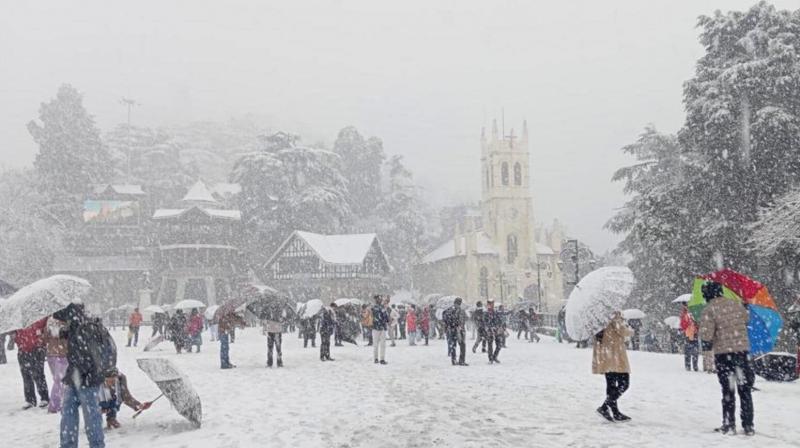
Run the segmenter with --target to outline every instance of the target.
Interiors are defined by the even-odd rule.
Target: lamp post
[[[544,262],[537,262],[536,266],[537,270],[537,303],[538,301],[537,308],[540,313],[542,309],[541,297],[542,293],[541,282],[541,269],[549,269],[549,265]]]

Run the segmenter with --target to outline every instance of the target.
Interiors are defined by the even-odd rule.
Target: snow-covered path
[[[771,383],[758,379],[761,391],[754,394],[757,436],[753,438],[721,436],[710,432],[720,421],[718,384],[714,375],[684,372],[681,356],[631,352],[632,387],[620,402],[622,410],[633,418],[631,423],[613,424],[601,420],[593,411],[604,398],[604,378],[590,374],[591,352],[544,338],[539,345],[510,339],[509,348],[501,353],[502,365],[488,365],[485,356],[468,354],[469,367],[451,367],[443,341],[432,341],[431,346],[408,347],[406,340],[387,348],[388,366],[373,365],[371,347],[332,347],[333,363],[321,363],[316,349],[304,349],[295,335],[284,335],[284,369],[265,369],[265,338],[254,328],[240,333],[230,355],[239,368],[226,371],[218,369],[218,345],[207,341],[201,354],[176,355],[168,346],[149,354],[120,345],[119,367],[128,375],[133,395],[143,401],[159,395],[157,389],[134,364],[137,357],[166,355],[187,373],[203,401],[204,425],[195,430],[162,400],[136,420],[131,419],[132,412],[125,407],[119,416],[124,428],[107,434],[108,447],[356,447],[560,447],[800,446],[800,384]],[[8,447],[57,447],[59,418],[42,410],[19,411],[23,394],[14,351],[10,353],[9,365],[0,365],[0,437]],[[117,331],[114,336],[122,343],[124,332]]]

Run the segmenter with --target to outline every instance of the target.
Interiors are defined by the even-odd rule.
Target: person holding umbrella
[[[36,392],[38,389],[40,400],[40,407],[48,407],[49,401],[49,393],[44,371],[44,366],[46,358],[45,340],[46,324],[48,319],[44,318],[23,329],[15,331],[14,340],[18,350],[18,361],[23,381],[25,401],[24,409],[28,409],[36,406]]]
[[[121,425],[116,418],[117,413],[120,409],[123,403],[135,411],[142,411],[150,408],[152,402],[140,402],[133,397],[129,390],[126,376],[115,368],[108,373],[100,390],[100,398],[99,404],[102,413],[106,415],[107,429],[119,429]]]
[[[631,419],[619,411],[617,401],[629,387],[630,381],[630,368],[627,355],[625,339],[633,334],[628,327],[620,312],[615,312],[609,324],[601,331],[595,335],[595,341],[593,349],[592,368],[593,374],[604,374],[606,381],[606,398],[604,402],[596,411],[608,421],[627,421]]]
[[[749,317],[747,309],[737,301],[723,298],[723,286],[715,281],[706,281],[701,288],[702,295],[707,304],[701,315],[700,332],[704,352],[713,350],[717,375],[722,391],[723,424],[716,431],[725,434],[736,433],[735,415],[737,391],[740,399],[742,425],[746,435],[754,435],[754,415],[750,378],[752,374],[751,365],[748,359],[750,345],[747,328]]]
[[[220,361],[221,369],[229,369],[237,367],[230,362],[229,353],[229,338],[236,327],[244,328],[246,324],[243,318],[234,312],[228,312],[219,317],[218,328],[218,336],[220,343]],[[282,366],[280,355],[280,346],[278,346],[278,354],[279,366]]]
[[[330,308],[324,307],[321,314],[320,325],[320,361],[334,361],[330,354],[330,340],[337,326],[336,311],[338,307],[335,303],[331,303]]]

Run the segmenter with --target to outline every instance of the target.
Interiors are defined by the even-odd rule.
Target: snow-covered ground
[[[759,378],[760,392],[754,392],[757,435],[753,438],[715,435],[711,430],[720,423],[720,396],[715,375],[684,372],[680,356],[631,352],[632,387],[620,402],[622,408],[634,421],[621,424],[607,423],[594,413],[604,396],[604,378],[590,374],[591,352],[544,338],[538,345],[512,339],[500,357],[502,365],[488,365],[485,356],[468,354],[469,367],[451,367],[443,340],[432,341],[431,346],[408,347],[405,340],[387,349],[388,366],[373,365],[371,347],[332,347],[333,363],[321,363],[316,349],[304,349],[295,335],[284,335],[284,369],[265,369],[265,339],[255,328],[240,332],[231,352],[237,370],[219,370],[218,344],[206,341],[201,354],[175,354],[168,345],[153,353],[123,347],[124,331],[114,333],[120,344],[119,366],[128,376],[134,397],[148,401],[160,392],[136,366],[136,357],[167,356],[187,373],[203,401],[204,422],[201,429],[195,429],[161,400],[134,421],[130,409],[124,408],[119,416],[124,428],[106,434],[108,447],[372,447],[574,447],[800,446],[800,384],[769,383]],[[59,418],[40,409],[21,411],[22,388],[14,351],[7,365],[0,365],[0,444],[7,447],[57,447]]]

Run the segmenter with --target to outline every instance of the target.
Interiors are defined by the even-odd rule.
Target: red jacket
[[[419,321],[419,326],[420,330],[425,331],[429,329],[430,320],[430,316],[429,311],[423,311],[420,316]]]
[[[130,315],[129,320],[129,326],[132,327],[138,327],[140,326],[143,319],[142,314],[138,312],[134,312]]]
[[[407,315],[406,320],[406,324],[409,332],[416,332],[417,328],[417,319],[416,315],[414,311],[410,311]]]
[[[194,336],[198,334],[202,331],[203,327],[203,318],[198,314],[189,319],[188,324],[187,322],[186,330],[188,334]]]
[[[43,335],[46,330],[46,325],[47,317],[36,322],[29,327],[15,331],[15,343],[21,352],[29,353],[38,348],[45,347]]]
[[[697,335],[698,330],[697,325],[688,310],[684,309],[681,314],[680,319],[680,328],[684,333],[685,336],[690,340],[695,340]]]

